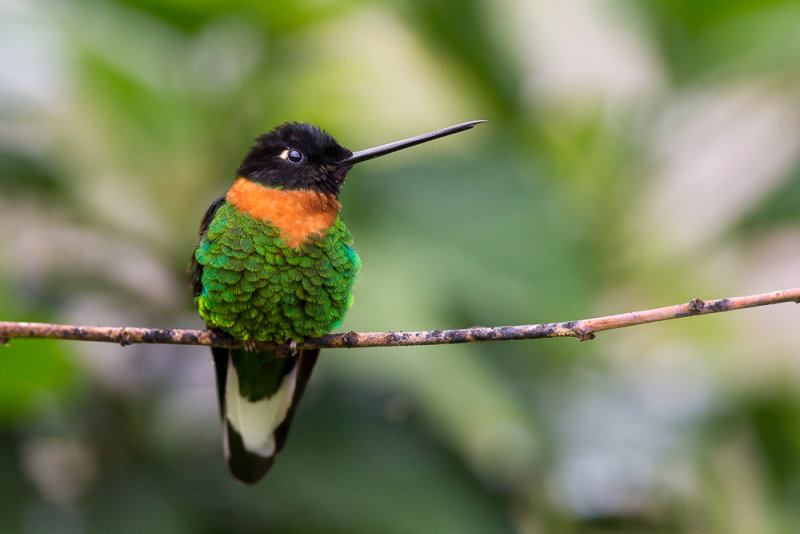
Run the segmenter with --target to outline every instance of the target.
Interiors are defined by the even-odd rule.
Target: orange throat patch
[[[280,190],[267,187],[243,178],[238,178],[226,194],[226,200],[240,211],[259,219],[269,220],[272,224],[281,230],[281,237],[291,248],[297,248],[312,234],[320,234],[332,226],[342,205],[334,195],[308,190]]]

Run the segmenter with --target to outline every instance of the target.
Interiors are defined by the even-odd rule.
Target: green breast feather
[[[283,342],[288,338],[299,342],[306,338],[325,334],[338,326],[353,300],[351,292],[355,277],[360,267],[360,260],[352,247],[352,238],[339,216],[325,235],[311,237],[297,249],[292,249],[279,237],[280,231],[270,223],[241,212],[226,202],[219,207],[195,252],[196,261],[202,266],[202,292],[197,298],[199,313],[209,326],[223,330],[240,340]]]

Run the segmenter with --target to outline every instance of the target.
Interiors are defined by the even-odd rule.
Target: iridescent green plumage
[[[192,285],[200,314],[210,328],[223,330],[252,350],[254,342],[296,343],[328,333],[339,325],[352,302],[351,290],[361,262],[353,249],[351,236],[338,216],[338,196],[348,171],[357,163],[467,129],[482,121],[473,121],[387,145],[352,153],[325,131],[305,123],[286,123],[259,137],[237,170],[237,180],[225,196],[212,203],[201,223],[199,243],[193,256]],[[227,463],[233,476],[242,482],[255,483],[271,468],[275,456],[284,445],[295,411],[317,359],[319,349],[303,349],[280,358],[275,351],[265,352],[214,347],[213,352]]]
[[[351,290],[361,262],[352,247],[352,237],[339,217],[324,235],[312,235],[297,250],[290,247],[280,236],[280,231],[267,220],[260,220],[239,211],[229,203],[223,203],[212,219],[195,252],[195,259],[202,268],[202,291],[197,298],[199,312],[208,325],[222,330],[243,341],[267,341],[283,343],[288,339],[298,342],[327,333],[339,325],[353,301]]]

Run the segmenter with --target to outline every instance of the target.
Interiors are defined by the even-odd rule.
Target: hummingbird
[[[353,302],[352,288],[362,262],[353,247],[353,240],[340,215],[339,192],[352,165],[472,128],[481,121],[468,122],[374,148],[351,152],[325,131],[308,123],[287,122],[258,137],[239,167],[233,183],[225,195],[214,201],[203,216],[191,267],[191,280],[196,308],[209,329],[226,333],[242,344],[242,349],[212,348],[226,460],[231,474],[242,483],[255,484],[267,473],[286,440],[295,411],[318,357],[319,349],[296,349],[299,342],[328,333],[338,327]],[[265,352],[256,350],[257,342],[277,343],[283,350]]]

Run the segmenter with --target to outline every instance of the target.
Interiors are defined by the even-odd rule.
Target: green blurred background
[[[350,149],[361,149],[475,118],[490,120],[475,130],[358,166],[342,192],[343,211],[364,264],[343,330],[427,329],[558,321],[797,286],[800,243],[800,4],[795,0],[565,0],[251,1],[123,0],[5,0],[0,5],[0,318],[7,320],[198,328],[185,273],[203,211],[232,182],[233,172],[255,136],[288,119],[320,124]],[[603,333],[590,343],[550,340],[425,348],[338,350],[323,353],[284,450],[271,474],[254,489],[235,483],[224,470],[209,349],[21,340],[0,349],[0,533],[191,533],[256,532],[426,533],[797,532],[800,527],[800,367],[796,340],[800,307],[783,305]]]

